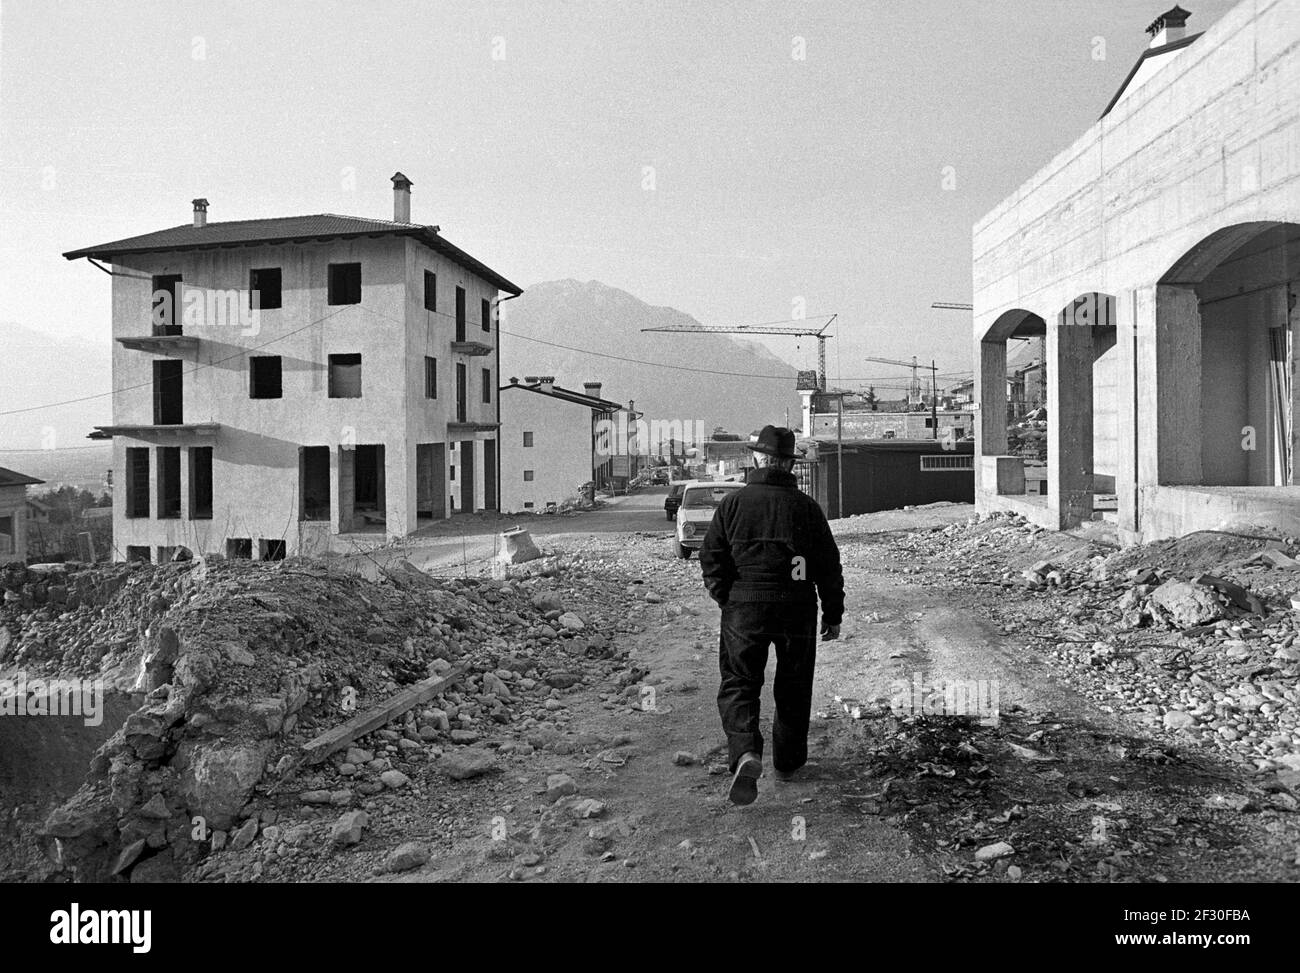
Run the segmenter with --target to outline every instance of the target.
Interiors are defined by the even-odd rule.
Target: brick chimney
[[[204,198],[197,198],[192,200],[193,210],[193,226],[197,228],[205,227],[207,220],[207,214],[208,200]]]
[[[1148,48],[1155,49],[1183,39],[1186,35],[1186,24],[1192,13],[1176,6],[1160,16],[1147,27],[1147,32],[1153,37]]]
[[[399,171],[391,177],[394,189],[394,212],[393,221],[401,223],[410,223],[410,206],[412,182],[403,174]]]
[[[584,388],[585,394],[593,398],[601,398],[602,382],[584,382]]]

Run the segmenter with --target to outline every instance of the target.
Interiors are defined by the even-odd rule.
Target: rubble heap
[[[1300,784],[1300,604],[1300,564],[1296,540],[1242,527],[1230,533],[1209,531],[1119,551],[1027,524],[1019,517],[999,514],[976,521],[891,538],[886,543],[916,583],[992,585],[1007,589],[1006,597],[982,600],[981,610],[995,618],[1005,633],[1026,638],[1025,652],[1055,655],[1073,684],[1107,712],[1129,715],[1158,734],[1216,750],[1224,756]]]
[[[27,566],[15,562],[0,568],[0,667],[17,667],[32,671],[57,671],[70,675],[102,672],[136,649],[151,620],[167,611],[182,595],[189,576],[189,564],[169,564],[155,568],[139,563],[92,566],[74,563]]]
[[[400,560],[375,582],[336,569],[328,560],[261,563],[210,561],[108,569],[123,581],[99,608],[83,604],[65,614],[42,613],[34,596],[15,644],[25,660],[35,659],[56,628],[61,637],[89,643],[106,624],[122,641],[143,628],[131,647],[101,654],[121,653],[146,695],[142,705],[95,755],[86,784],[51,815],[43,828],[56,869],[73,880],[216,878],[257,878],[267,862],[345,845],[368,824],[363,803],[400,795],[432,771],[459,780],[491,772],[502,754],[524,751],[564,730],[562,694],[571,687],[616,674],[620,667],[611,637],[634,626],[595,599],[624,588],[617,578],[590,576],[581,556],[573,556],[534,577],[505,582],[481,578],[433,579]],[[335,753],[325,764],[304,766],[303,744],[414,683],[460,671],[445,690]],[[258,839],[266,855],[238,876],[223,867],[216,852],[245,849]],[[132,623],[108,616],[149,605]]]

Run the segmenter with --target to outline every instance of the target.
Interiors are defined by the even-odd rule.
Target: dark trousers
[[[804,765],[807,758],[807,744],[817,640],[817,605],[746,602],[731,602],[722,609],[720,641],[720,683],[717,704],[728,743],[730,768],[733,772],[739,760],[746,752],[763,753],[764,741],[759,728],[760,697],[770,644],[776,647],[777,662],[773,688],[776,711],[773,723],[773,766],[788,773]]]

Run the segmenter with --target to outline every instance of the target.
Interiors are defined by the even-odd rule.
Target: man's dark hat
[[[759,433],[756,442],[749,445],[751,450],[782,458],[792,458],[796,456],[794,434],[789,428],[766,425]]]

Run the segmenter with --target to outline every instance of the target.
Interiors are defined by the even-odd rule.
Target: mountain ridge
[[[702,423],[707,430],[719,426],[744,435],[768,423],[781,424],[799,415],[800,401],[794,390],[797,369],[757,342],[702,330],[704,325],[687,313],[666,305],[652,305],[619,288],[594,280],[584,282],[569,278],[534,284],[504,307],[501,349],[502,384],[527,375],[553,375],[560,386],[579,389],[588,381],[600,381],[602,397],[625,404],[631,401],[647,418]],[[701,330],[698,335],[642,331],[649,327],[684,327]]]

